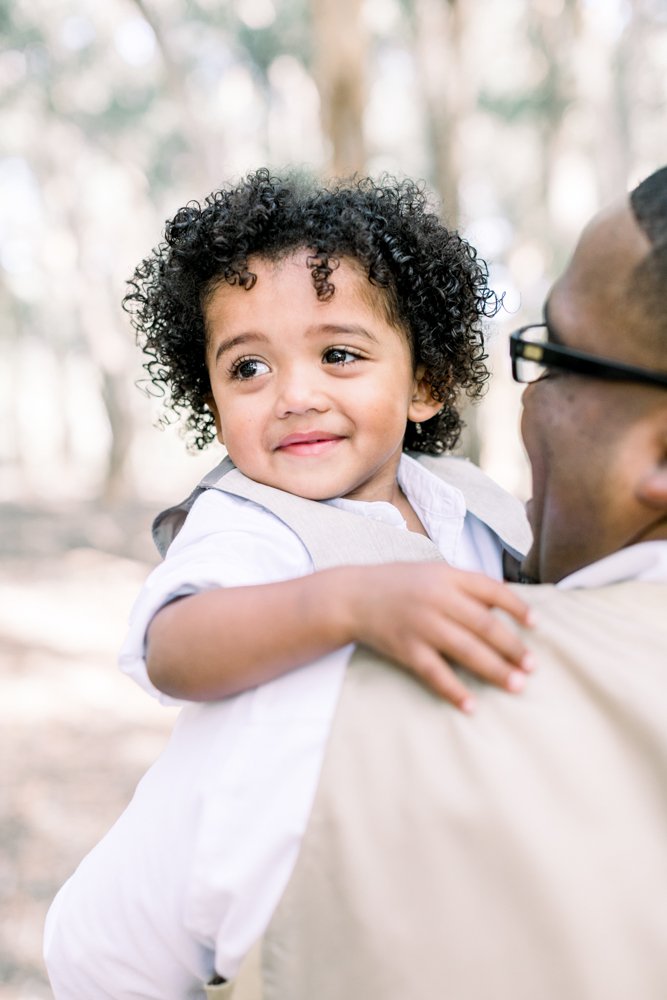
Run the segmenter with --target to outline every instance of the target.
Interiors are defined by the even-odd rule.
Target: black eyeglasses
[[[667,387],[667,373],[661,373],[603,358],[557,344],[548,342],[548,326],[544,323],[522,327],[510,335],[510,352],[513,378],[520,383],[531,383],[537,381],[551,368],[609,380],[622,381],[632,381]]]

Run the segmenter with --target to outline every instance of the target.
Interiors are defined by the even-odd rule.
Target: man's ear
[[[206,398],[206,404],[213,414],[216,428],[216,435],[219,442],[224,445],[220,416],[218,408],[212,395]]]
[[[647,467],[636,483],[635,496],[642,503],[651,508],[667,512],[667,415],[663,412],[663,419],[657,430],[655,451],[653,455],[653,460]]]
[[[430,383],[426,377],[426,371],[425,366],[419,365],[415,373],[413,388],[413,393],[407,414],[408,420],[417,423],[425,422],[437,414],[442,408],[442,402],[434,398]]]
[[[667,459],[651,469],[643,475],[637,484],[635,492],[638,500],[650,507],[667,512]]]

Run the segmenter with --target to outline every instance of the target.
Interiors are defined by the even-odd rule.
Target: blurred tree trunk
[[[118,321],[117,289],[113,287],[108,275],[98,269],[86,249],[91,244],[90,221],[82,206],[74,205],[69,214],[69,230],[76,234],[78,251],[77,269],[80,277],[79,283],[71,282],[76,291],[72,297],[78,344],[84,346],[100,379],[100,397],[109,426],[110,438],[99,494],[102,499],[112,501],[121,498],[128,487],[127,465],[133,434],[131,411],[128,401],[131,341]]]
[[[366,74],[367,34],[361,18],[362,0],[337,0],[334,4],[321,0],[311,0],[311,11],[313,38],[313,74],[319,90],[321,105],[321,119],[323,131],[331,146],[330,169],[335,176],[348,176],[355,172],[363,172],[366,164],[366,151],[364,138],[363,121],[366,99]]]
[[[126,466],[134,430],[129,414],[129,408],[127,402],[127,380],[125,372],[113,372],[101,369],[102,381],[101,393],[111,431],[111,443],[108,454],[104,480],[101,493],[104,500],[113,501],[123,497],[127,489]]]
[[[611,39],[595,29],[593,19],[589,16],[581,38],[581,52],[585,53],[590,69],[587,78],[591,127],[586,151],[595,165],[600,204],[604,204],[621,195],[626,189],[629,167],[630,137],[628,133],[629,119],[623,114],[624,110],[618,94],[618,64]]]
[[[187,68],[175,53],[159,18],[145,0],[132,0],[141,15],[153,31],[164,71],[165,91],[169,98],[174,116],[174,123],[186,143],[190,154],[188,158],[188,172],[193,189],[205,196],[219,181],[218,174],[223,157],[222,152],[211,129],[201,120],[198,105],[192,98],[187,85]]]
[[[470,10],[470,0],[413,0],[411,9],[422,94],[432,160],[432,182],[442,201],[441,214],[444,222],[452,229],[458,229],[461,223],[459,184],[465,157],[462,150],[464,124],[474,109],[476,98],[476,81],[465,52],[466,31]],[[464,420],[464,429],[456,452],[479,463],[480,449],[477,410],[462,397],[459,404]]]
[[[595,165],[600,202],[605,204],[625,191],[628,180],[630,156],[632,143],[630,132],[631,119],[628,104],[630,81],[636,79],[635,72],[630,76],[626,62],[632,56],[633,48],[641,52],[645,44],[638,17],[630,20],[620,41],[609,27],[602,31],[591,11],[580,19],[578,73],[578,89],[581,96],[586,98],[590,126],[586,151]]]
[[[470,5],[463,0],[413,0],[412,10],[421,86],[433,159],[433,182],[442,199],[444,220],[453,228],[458,228],[460,215],[459,196],[459,183],[462,165],[462,126],[475,106],[475,84],[470,64],[465,60],[465,34]]]
[[[1,343],[4,371],[7,378],[0,407],[1,428],[0,433],[0,468],[5,466],[7,470],[17,469],[20,477],[24,476],[25,452],[22,447],[18,417],[19,405],[19,396],[21,389],[18,378],[12,377],[19,367],[19,341],[22,325],[17,304],[6,291],[4,284],[0,281],[0,313],[4,318],[1,334]]]
[[[463,129],[466,121],[474,109],[476,100],[476,81],[465,53],[466,31],[470,15],[470,2],[465,0],[412,0],[410,11],[412,17],[420,85],[425,113],[432,161],[431,180],[441,199],[441,215],[448,228],[458,229],[461,223],[459,185],[464,158],[462,151]],[[477,412],[462,396],[459,405],[466,425],[456,451],[478,463],[480,452]]]
[[[549,272],[559,271],[571,249],[571,236],[562,232],[557,218],[553,218],[550,201],[561,156],[571,150],[572,136],[565,133],[564,126],[567,111],[576,99],[576,85],[573,64],[573,54],[580,29],[581,10],[579,0],[566,0],[562,3],[551,0],[537,0],[527,10],[527,33],[529,41],[543,59],[545,68],[538,111],[533,122],[538,138],[540,168],[533,196],[517,220],[518,228],[539,244],[544,244],[544,233],[551,233],[550,245],[544,246]]]

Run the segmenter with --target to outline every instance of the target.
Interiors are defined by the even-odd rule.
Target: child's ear
[[[224,445],[220,416],[218,409],[213,396],[209,396],[206,400],[207,405],[213,414],[216,428],[216,435],[219,442]]]
[[[426,372],[424,365],[419,365],[415,373],[412,397],[407,414],[408,420],[417,423],[425,422],[437,414],[442,408],[442,402],[434,398],[430,383],[425,376]]]

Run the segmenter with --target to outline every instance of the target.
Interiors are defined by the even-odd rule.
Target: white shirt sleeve
[[[204,1000],[201,985],[217,970],[232,979],[243,956],[262,934],[292,872],[310,810],[331,718],[351,647],[347,647],[307,666],[227,701],[189,705],[180,714],[168,746],[141,781],[129,806],[57,895],[47,917],[43,952],[55,1000]]]
[[[222,769],[232,753],[237,728],[243,725],[250,704],[242,698],[209,706],[190,706],[181,713],[168,746],[139,784],[130,805],[59,892],[48,913],[44,941],[44,955],[55,1000],[204,1000],[201,985],[213,974],[213,943],[198,940],[186,930],[185,918],[192,865],[196,863],[197,844],[201,831],[201,812],[208,798],[208,765]]]
[[[163,606],[178,597],[220,587],[233,587],[276,582],[305,575],[313,570],[312,561],[304,545],[294,532],[275,516],[253,502],[210,488],[196,500],[181,530],[169,548],[165,559],[148,577],[131,611],[129,629],[119,655],[119,666],[144,689],[165,704],[185,704],[158,691],[149,679],[145,665],[146,632],[153,617]]]

